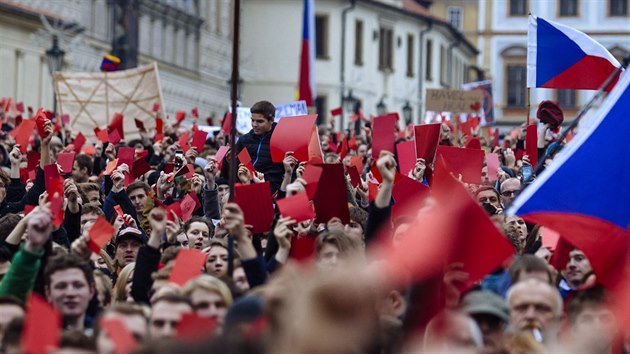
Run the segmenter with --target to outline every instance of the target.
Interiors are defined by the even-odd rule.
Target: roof
[[[12,0],[0,0],[0,11],[7,12],[27,19],[34,20],[40,23],[40,15],[44,15],[50,22],[50,20],[62,23],[67,23],[71,22],[55,13],[50,11],[32,6],[19,2]]]

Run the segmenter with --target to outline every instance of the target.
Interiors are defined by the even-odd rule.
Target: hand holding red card
[[[73,169],[73,166],[75,158],[75,153],[59,153],[58,157],[57,158],[57,164],[61,167],[63,174],[71,174]]]
[[[191,147],[196,147],[197,152],[199,153],[203,152],[204,147],[207,137],[208,133],[202,130],[198,130],[194,132],[194,133],[191,145]]]
[[[175,260],[175,264],[170,274],[169,281],[174,283],[180,286],[184,286],[188,281],[200,275],[207,256],[203,253],[195,249],[180,249]]]
[[[274,218],[273,201],[271,197],[270,182],[256,183],[248,185],[239,185],[235,186],[235,195],[234,202],[239,205],[243,212],[245,220],[245,224],[253,226],[252,233],[263,233],[269,231]]]
[[[58,346],[62,329],[62,317],[56,309],[38,294],[33,292],[28,299],[27,310],[24,319],[24,326],[21,337],[21,346],[24,353],[46,353],[53,352]]]
[[[400,172],[403,176],[407,176],[410,171],[414,168],[416,161],[416,154],[415,143],[412,141],[407,141],[396,144],[396,149],[398,160]]]
[[[439,142],[441,129],[441,124],[436,123],[434,124],[428,124],[418,125],[414,127],[414,132],[416,148],[416,158],[423,158],[428,166],[434,163],[437,146]]]
[[[116,232],[113,226],[102,216],[98,216],[97,220],[92,226],[89,231],[89,237],[88,248],[96,254],[99,254],[102,248],[109,242]]]
[[[378,159],[382,150],[388,151],[393,153],[394,149],[396,124],[396,116],[391,114],[383,116],[375,117],[373,121],[372,140],[372,156],[376,159]]]
[[[481,184],[481,171],[483,166],[484,150],[461,148],[440,145],[437,149],[437,155],[443,157],[446,163],[447,168],[453,173],[455,177],[462,174],[462,181],[467,183],[476,184]]]
[[[40,108],[37,113],[35,118],[36,128],[37,126],[37,131],[40,137],[43,138],[47,137],[48,134],[45,131],[45,126],[46,122],[48,119],[44,112],[42,108]]]
[[[270,143],[271,158],[273,162],[282,162],[287,152],[293,152],[293,156],[299,161],[309,161],[309,144],[317,116],[317,114],[303,116],[287,117],[281,118],[274,130]]]

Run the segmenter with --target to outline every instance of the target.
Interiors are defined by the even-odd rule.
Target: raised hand
[[[278,243],[279,248],[284,249],[289,249],[291,246],[291,238],[296,234],[291,227],[295,225],[296,221],[289,217],[281,217],[277,222],[275,227],[273,231],[273,234],[276,239]]]
[[[392,184],[393,184],[395,178],[396,170],[396,162],[392,153],[387,151],[382,150],[380,154],[379,158],[376,163],[384,183],[386,182]]]
[[[27,222],[27,241],[25,247],[32,252],[39,252],[48,240],[52,232],[52,217],[49,209],[44,207],[36,211],[32,212]]]

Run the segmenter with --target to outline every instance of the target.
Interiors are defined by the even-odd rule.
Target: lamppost
[[[385,95],[383,95],[380,100],[377,104],[376,108],[378,117],[379,116],[382,116],[386,114],[387,112],[387,108],[385,103],[384,102]]]
[[[409,124],[411,123],[413,110],[408,100],[403,107],[402,109],[404,118],[407,126]]]
[[[59,46],[59,41],[57,35],[53,35],[52,40],[52,47],[45,52],[47,59],[48,66],[51,77],[52,78],[53,73],[57,71],[61,71],[63,67],[64,61],[65,52]],[[53,110],[56,115],[57,112],[57,106],[54,79],[53,80]]]
[[[343,98],[343,102],[344,112],[348,112],[355,113],[356,113],[356,107],[358,100],[353,96],[351,88],[348,93],[348,95]],[[343,130],[345,129],[344,125],[346,121],[342,121],[341,124],[341,129]],[[344,113],[344,117],[347,115]]]

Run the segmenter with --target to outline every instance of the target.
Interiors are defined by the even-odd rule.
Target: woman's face
[[[227,273],[228,251],[224,247],[218,246],[213,246],[209,251],[206,261],[205,268],[207,273],[216,277],[221,277]]]
[[[216,319],[219,324],[222,324],[227,312],[227,304],[221,295],[214,291],[198,288],[193,291],[190,295],[190,298],[196,313],[200,317]]]
[[[205,244],[209,237],[209,233],[210,231],[208,225],[202,222],[192,222],[186,234],[190,244],[194,249],[201,250],[203,249]]]

